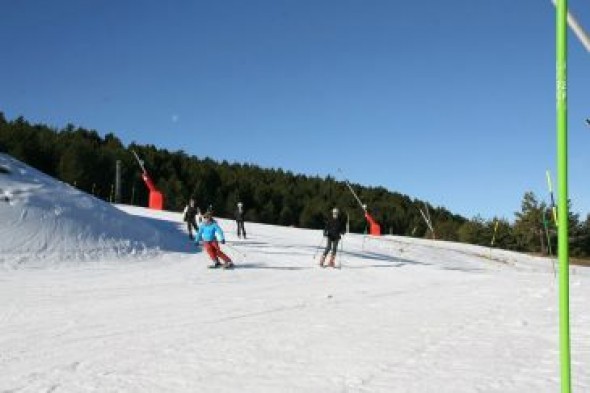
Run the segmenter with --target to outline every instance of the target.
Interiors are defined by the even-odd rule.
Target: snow
[[[0,165],[10,166],[10,175],[0,174],[0,187],[11,202],[0,202],[2,269],[0,273],[0,392],[438,392],[554,392],[559,390],[557,287],[550,260],[511,252],[455,243],[387,236],[379,239],[350,234],[344,237],[342,269],[320,269],[313,257],[322,235],[319,231],[246,223],[249,239],[237,240],[233,221],[219,220],[229,239],[224,249],[234,258],[237,268],[231,271],[206,269],[209,259],[189,243],[179,214],[126,206],[112,207],[3,156]],[[586,305],[590,294],[590,273],[586,268],[574,267],[571,278],[572,345],[574,392],[590,390],[590,308]],[[33,230],[43,242],[16,242],[24,229]],[[18,218],[21,211],[44,218],[40,223]],[[73,231],[87,230],[79,243]],[[151,234],[152,240],[142,240],[141,233]],[[64,213],[54,215],[57,204]],[[84,200],[94,207],[86,210]],[[111,216],[118,220],[110,227]]]

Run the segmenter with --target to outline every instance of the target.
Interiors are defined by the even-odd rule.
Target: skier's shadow
[[[444,266],[446,267],[441,267],[442,270],[455,271],[457,271],[469,273],[478,273],[485,272],[485,269],[479,268],[459,267],[454,267]]]
[[[271,266],[266,264],[260,263],[245,263],[243,264],[236,264],[235,267],[237,269],[250,269],[273,270],[279,270],[292,271],[305,270],[312,269],[312,267],[290,266]]]
[[[269,243],[258,241],[253,241],[247,240],[243,241],[239,240],[229,240],[228,238],[228,243],[232,244],[233,245],[254,246],[265,245]]]
[[[379,264],[370,264],[355,266],[346,266],[352,268],[385,267],[402,267],[408,265],[419,265],[426,266],[431,264],[424,262],[393,256],[391,255],[373,252],[362,252],[344,251],[342,255],[347,255],[356,257],[362,259],[367,259],[375,261],[390,262],[386,264],[383,263]]]

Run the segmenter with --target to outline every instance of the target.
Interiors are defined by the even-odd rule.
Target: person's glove
[[[221,244],[225,244],[225,239],[222,239],[221,242]]]

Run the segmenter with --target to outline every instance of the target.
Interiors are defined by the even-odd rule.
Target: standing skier
[[[211,214],[207,212],[204,216],[204,222],[200,227],[195,237],[195,243],[198,244],[202,238],[205,249],[214,263],[215,264],[209,266],[209,268],[216,268],[221,267],[226,268],[233,268],[234,266],[231,260],[219,247],[218,237],[221,244],[225,244],[225,240],[223,231],[214,219]],[[223,264],[219,261],[220,257],[223,261]]]
[[[244,240],[245,238],[246,240],[246,233],[244,225],[244,213],[242,201],[237,203],[237,208],[235,214],[235,218],[237,226],[237,232],[238,238],[241,238],[243,233]]]
[[[197,217],[196,215],[198,225],[200,226],[204,220],[204,217],[200,209],[200,208],[197,207]]]
[[[189,239],[194,240],[193,230],[194,228],[195,232],[199,230],[199,226],[197,225],[196,218],[197,215],[200,215],[200,209],[195,206],[195,199],[191,198],[188,205],[185,208],[183,212],[183,220],[187,223],[187,227],[189,235]]]
[[[320,260],[320,266],[324,268],[324,263],[327,255],[331,252],[331,256],[327,267],[335,267],[335,259],[337,251],[338,244],[342,236],[345,232],[345,225],[340,218],[338,209],[334,208],[332,211],[332,216],[326,221],[326,225],[324,231],[324,236],[327,237],[327,242],[326,247]]]

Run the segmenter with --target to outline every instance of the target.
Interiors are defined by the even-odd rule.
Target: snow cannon
[[[369,224],[369,231],[370,235],[375,236],[381,236],[381,228],[380,226],[371,215],[367,212],[365,212],[365,217],[367,221]]]
[[[369,214],[367,209],[367,205],[362,202],[352,187],[350,183],[347,179],[344,179],[345,183],[363,211],[364,211],[364,215],[369,225],[369,234],[373,236],[381,236],[381,227],[373,217]],[[339,170],[341,173],[342,171],[340,168]]]
[[[149,191],[149,203],[148,208],[158,210],[163,210],[164,198],[162,193],[156,187],[153,181],[145,168],[143,159],[142,161],[134,150],[132,152],[136,159],[142,170],[142,178],[147,187]]]

